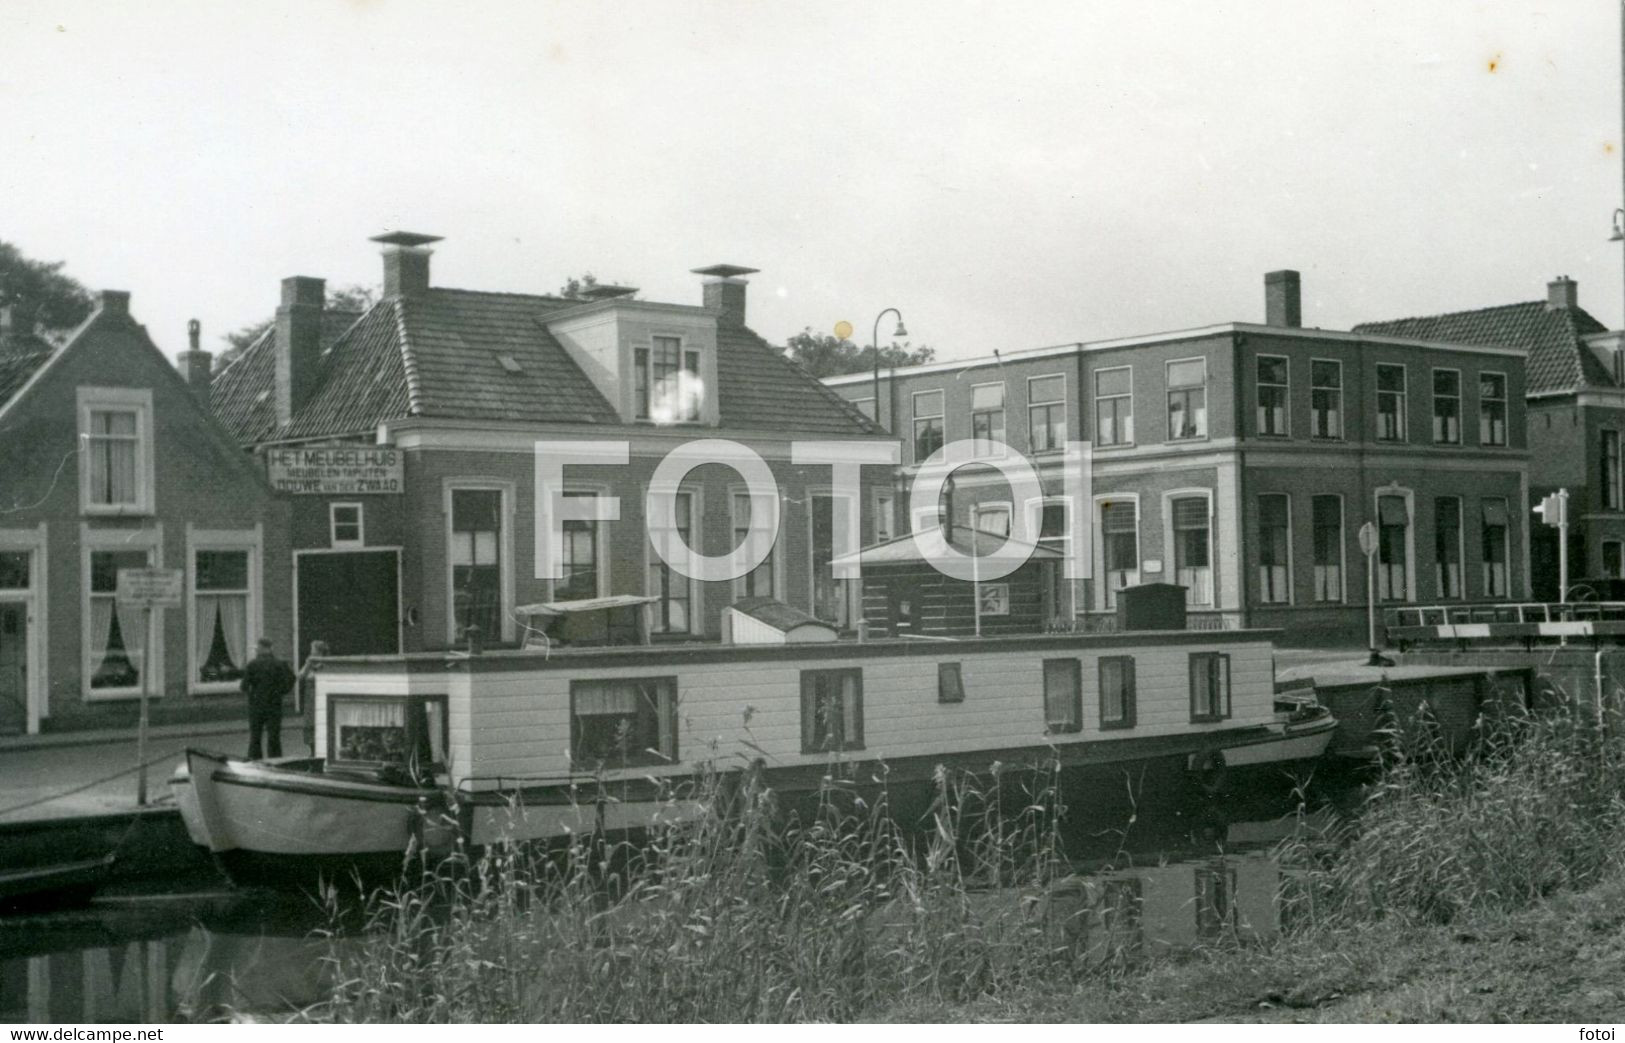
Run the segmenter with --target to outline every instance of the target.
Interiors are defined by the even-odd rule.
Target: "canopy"
[[[657,596],[633,595],[613,595],[588,599],[533,603],[519,606],[515,610],[517,614],[525,616],[542,615],[561,615],[640,606],[653,603],[659,600]]]
[[[1059,560],[1064,556],[1061,551],[1048,545],[1028,543],[994,533],[970,529],[957,524],[953,530],[953,538],[947,542],[955,550],[967,556],[988,557],[1007,545],[1016,552],[1025,551],[1032,560]],[[862,549],[855,553],[835,558],[833,564],[844,564],[858,561],[864,566],[924,562],[924,558],[916,545],[913,534],[909,533]]]

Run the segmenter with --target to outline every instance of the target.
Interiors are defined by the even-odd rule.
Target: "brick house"
[[[416,651],[452,647],[475,625],[488,645],[523,641],[526,623],[514,609],[532,602],[624,594],[657,596],[650,623],[659,641],[716,637],[721,609],[739,597],[771,596],[844,626],[852,624],[857,592],[833,580],[831,468],[792,464],[789,445],[797,439],[889,443],[858,411],[798,369],[745,325],[747,268],[705,268],[702,305],[635,300],[631,287],[600,286],[586,299],[441,288],[430,284],[430,236],[383,235],[384,296],[362,316],[324,315],[322,279],[284,279],[275,326],[212,381],[210,405],[242,446],[268,462],[366,455],[384,483],[337,489],[320,477],[292,487],[295,607],[300,647],[321,638],[337,653]],[[643,498],[656,466],[670,450],[702,438],[732,439],[760,455],[779,485],[779,539],[760,567],[732,582],[685,581],[652,555]],[[537,440],[630,442],[629,463],[572,465],[564,471],[565,496],[618,496],[620,520],[564,523],[561,579],[536,578]],[[709,463],[689,471],[678,497],[674,524],[699,554],[720,555],[733,549],[763,503],[753,501],[736,470]],[[891,468],[880,465],[868,477],[887,481]]]
[[[1266,277],[1266,324],[1238,323],[930,364],[883,374],[881,399],[894,402],[905,482],[942,441],[993,437],[1030,458],[1045,492],[1039,501],[1012,504],[1009,484],[989,468],[964,467],[957,476],[956,522],[1005,533],[1013,511],[1026,511],[1043,542],[1064,550],[1070,504],[1058,470],[1060,435],[1093,443],[1088,524],[1093,580],[1063,582],[1053,601],[1087,620],[1113,612],[1117,588],[1161,580],[1186,586],[1194,625],[1285,627],[1288,642],[1363,637],[1367,594],[1357,532],[1368,519],[1380,524],[1379,600],[1390,603],[1451,601],[1515,595],[1525,591],[1526,452],[1523,440],[1524,356],[1516,349],[1302,328],[1297,272],[1275,272]],[[854,374],[825,381],[867,411],[874,397],[872,374]],[[936,505],[909,505],[898,524],[913,524]]]
[[[1622,491],[1621,437],[1625,437],[1625,369],[1618,330],[1612,332],[1577,304],[1577,283],[1562,276],[1549,283],[1546,299],[1424,317],[1365,323],[1354,328],[1358,332],[1512,348],[1525,354],[1528,379],[1526,408],[1532,503],[1563,487],[1570,493],[1569,565],[1571,581],[1625,577],[1625,495]],[[1556,529],[1536,522],[1531,527],[1531,557],[1534,597],[1557,600],[1559,561]]]
[[[287,509],[130,314],[128,293],[102,291],[93,313],[59,349],[41,339],[11,312],[0,337],[0,733],[127,725],[135,721],[143,682],[155,698],[151,718],[159,722],[241,714],[238,678],[258,636],[269,636],[285,654],[291,639]],[[186,576],[184,608],[155,611],[150,656],[139,613],[115,604],[117,569],[144,566],[181,568]]]

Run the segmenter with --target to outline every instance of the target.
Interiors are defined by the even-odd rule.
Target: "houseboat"
[[[706,812],[693,784],[701,774],[735,780],[748,771],[790,803],[836,788],[862,793],[883,788],[896,815],[925,814],[939,766],[980,772],[1058,769],[1065,804],[1087,801],[1101,779],[1128,768],[1196,779],[1212,790],[1231,765],[1270,766],[1323,753],[1336,725],[1329,715],[1276,706],[1271,632],[1159,630],[1011,635],[964,639],[818,639],[801,613],[784,605],[755,605],[730,629],[761,643],[579,646],[554,641],[480,654],[446,653],[328,659],[316,675],[316,759],[255,763],[196,750],[172,782],[192,839],[217,854],[233,874],[335,864],[396,864],[413,840],[433,848],[447,820],[474,846],[649,828]],[[795,639],[772,642],[774,630]]]

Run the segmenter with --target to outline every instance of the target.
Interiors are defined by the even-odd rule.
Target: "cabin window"
[[[654,336],[650,348],[635,349],[635,394],[638,419],[650,420],[658,424],[699,421],[704,390],[699,375],[701,357],[698,351],[684,349],[680,338],[671,336]]]
[[[451,494],[450,554],[452,571],[453,607],[457,632],[461,634],[471,627],[477,627],[487,639],[494,640],[501,634],[502,565],[501,556],[502,492],[494,489],[452,489]]]
[[[1503,373],[1487,372],[1480,374],[1480,444],[1486,446],[1505,446],[1507,442],[1507,390],[1506,377]]]
[[[562,523],[562,577],[555,582],[553,600],[578,600],[598,597],[600,593],[599,523],[591,520],[566,519]],[[591,498],[597,494],[590,492],[565,492],[564,498]]]
[[[1132,368],[1124,366],[1099,370],[1095,374],[1095,405],[1097,422],[1096,445],[1106,446],[1134,444],[1132,381]]]
[[[1103,502],[1101,507],[1104,563],[1106,573],[1105,608],[1115,607],[1116,592],[1137,582],[1138,564],[1137,519],[1137,503],[1133,500]]]
[[[1620,439],[1619,431],[1604,429],[1601,433],[1601,448],[1600,457],[1601,465],[1600,484],[1602,491],[1602,503],[1605,510],[1620,510],[1622,505]]]
[[[765,516],[771,517],[772,501],[753,497],[749,492],[734,492],[732,496],[732,518],[735,553],[743,558],[748,549],[764,545],[769,549],[759,565],[748,573],[734,580],[735,598],[776,596],[774,568],[776,552],[773,548],[776,535],[771,532],[752,533],[751,525],[754,511],[760,510]]]
[[[1002,382],[972,386],[972,424],[973,456],[986,457],[1002,453],[1006,438],[1005,403],[1005,386]]]
[[[1219,653],[1194,653],[1189,656],[1191,722],[1206,722],[1227,719],[1231,712],[1230,687],[1230,661],[1228,655]]]
[[[395,765],[413,772],[443,768],[446,762],[447,734],[446,702],[443,698],[401,697],[350,695],[329,695],[327,746],[330,758],[337,762]]]
[[[1257,373],[1257,416],[1258,434],[1262,436],[1285,436],[1289,434],[1288,425],[1289,361],[1286,357],[1261,355],[1256,359]]]
[[[1434,407],[1434,442],[1442,444],[1459,444],[1461,440],[1460,422],[1461,414],[1461,374],[1459,370],[1437,369],[1432,371]]]
[[[827,669],[801,671],[802,751],[805,755],[863,749],[862,669]]]
[[[1166,381],[1168,392],[1168,439],[1175,440],[1205,438],[1207,433],[1206,370],[1205,359],[1196,358],[1168,362],[1166,368]]]
[[[1335,495],[1320,495],[1312,498],[1315,601],[1333,603],[1344,599],[1343,571],[1344,550],[1343,545],[1342,499]]]
[[[914,452],[915,463],[923,462],[944,445],[944,393],[940,390],[923,392],[917,392],[912,395]]]
[[[1485,499],[1482,503],[1482,552],[1484,592],[1487,597],[1506,597],[1509,592],[1507,555],[1508,547],[1508,507],[1506,499]],[[1623,571],[1610,573],[1608,575],[1625,575]]]
[[[1170,505],[1173,526],[1175,582],[1187,588],[1187,603],[1191,605],[1210,605],[1213,601],[1209,501],[1206,495],[1174,498]]]
[[[938,665],[938,703],[960,703],[964,701],[965,693],[960,662],[943,662]]]
[[[1343,435],[1343,410],[1342,363],[1335,360],[1311,360],[1311,437],[1319,439],[1341,439]]]
[[[1378,554],[1378,597],[1384,600],[1409,600],[1409,510],[1405,498],[1400,496],[1381,496],[1378,500],[1379,545]]]
[[[1289,603],[1291,599],[1290,578],[1290,500],[1286,494],[1266,494],[1258,496],[1259,553],[1259,600],[1264,603],[1275,604]]]
[[[1462,581],[1462,554],[1461,509],[1460,500],[1456,498],[1438,498],[1435,502],[1435,552],[1437,589],[1440,598],[1458,598],[1463,596]]]
[[[577,768],[670,764],[677,762],[677,685],[674,677],[574,681],[571,686],[571,757]]]
[[[1101,657],[1098,664],[1099,673],[1100,725],[1103,730],[1110,729],[1130,728],[1134,726],[1136,715],[1135,659],[1127,656]]]
[[[1048,733],[1075,733],[1082,730],[1081,674],[1079,659],[1047,659],[1043,661],[1043,682],[1046,729]]]
[[[1028,384],[1029,445],[1032,453],[1060,450],[1065,445],[1066,429],[1065,376],[1059,375],[1030,378]]]
[[[1377,398],[1377,421],[1376,440],[1402,442],[1406,440],[1406,367],[1402,365],[1380,364],[1376,368]]]
[[[692,627],[692,580],[651,553],[648,593],[658,599],[653,608],[652,628],[655,633],[688,633]],[[691,538],[694,494],[690,492],[678,492],[673,495],[674,532],[684,545],[692,547]]]

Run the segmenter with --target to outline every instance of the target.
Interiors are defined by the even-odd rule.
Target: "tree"
[[[275,324],[274,316],[245,326],[222,336],[229,346],[216,358],[214,370],[217,374],[237,358]],[[325,306],[328,311],[364,313],[377,303],[378,291],[372,287],[355,284],[328,290]]]
[[[820,378],[848,373],[872,371],[876,354],[871,347],[860,347],[847,340],[837,338],[830,334],[816,333],[809,327],[787,339],[785,354],[814,378]],[[880,364],[883,369],[920,365],[934,360],[934,349],[925,345],[915,350],[908,341],[901,344],[894,342],[879,347]]]
[[[32,312],[38,329],[47,335],[66,332],[79,325],[91,312],[94,302],[89,291],[75,279],[62,273],[64,262],[42,262],[29,259],[15,246],[0,239],[0,303],[10,303]]]

